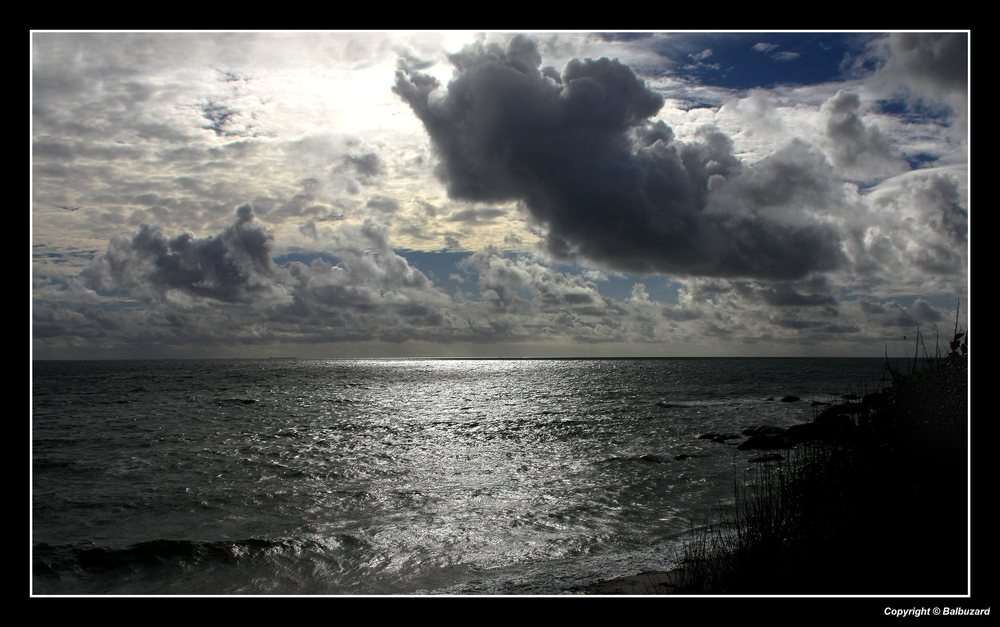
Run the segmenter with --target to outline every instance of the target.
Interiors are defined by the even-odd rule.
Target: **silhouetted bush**
[[[968,377],[965,351],[955,349],[943,358],[928,360],[904,374],[893,372],[894,385],[886,391],[850,440],[833,443],[812,442],[797,446],[787,459],[758,465],[736,483],[735,504],[722,513],[720,521],[691,534],[676,575],[676,594],[963,594],[967,592]]]

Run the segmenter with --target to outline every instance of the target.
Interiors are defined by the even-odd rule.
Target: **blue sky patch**
[[[850,35],[823,33],[726,33],[681,35],[660,40],[655,52],[679,64],[669,72],[697,82],[735,89],[769,88],[781,85],[809,85],[844,79],[846,75],[849,61],[862,52],[875,35]]]

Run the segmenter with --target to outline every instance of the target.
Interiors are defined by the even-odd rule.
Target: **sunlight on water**
[[[317,361],[37,363],[33,412],[33,534],[38,592],[387,593],[423,591],[559,591],[572,584],[669,563],[678,535],[703,522],[721,501],[731,497],[734,466],[746,460],[734,447],[696,438],[705,431],[732,431],[762,421],[786,426],[810,417],[809,405],[769,402],[768,397],[790,393],[819,396],[831,388],[847,389],[860,372],[878,371],[877,360],[787,362],[778,360],[331,360]]]

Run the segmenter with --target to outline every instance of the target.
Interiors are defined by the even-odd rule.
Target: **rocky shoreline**
[[[879,393],[848,397],[819,411],[812,421],[785,428],[766,424],[749,425],[739,433],[703,433],[697,437],[746,451],[760,471],[737,489],[736,513],[727,515],[711,531],[694,534],[677,569],[663,572],[646,572],[594,584],[571,592],[596,595],[827,594],[953,594],[965,592],[967,568],[968,371],[965,357],[937,360],[905,376],[894,375],[894,386]],[[783,402],[800,402],[798,397],[784,397]]]

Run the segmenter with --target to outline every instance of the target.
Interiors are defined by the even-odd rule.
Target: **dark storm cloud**
[[[862,328],[856,325],[842,325],[830,324],[822,327],[821,331],[827,334],[852,334],[860,332]]]
[[[448,337],[454,322],[448,308],[450,298],[391,248],[387,228],[379,224],[345,225],[327,234],[324,244],[331,254],[311,259],[308,264],[294,259],[275,264],[271,249],[272,235],[255,221],[253,210],[246,204],[237,210],[234,223],[214,236],[197,239],[186,233],[169,239],[155,226],[143,225],[132,238],[113,238],[106,251],[95,259],[74,282],[98,291],[72,315],[54,308],[40,309],[36,321],[42,337],[93,337],[101,319],[117,325],[117,334],[131,342],[164,330],[143,331],[143,320],[163,326],[171,315],[185,321],[182,328],[171,331],[177,341],[200,341],[203,336],[242,342],[272,341],[279,337],[311,341],[439,339]],[[106,316],[88,303],[99,297],[142,301],[142,307],[117,310]],[[55,297],[60,291],[48,290]]]
[[[861,321],[866,325],[876,330],[880,334],[884,335],[887,328],[896,327],[901,334],[906,334],[919,328],[925,333],[930,328],[932,336],[936,330],[943,335],[951,331],[949,321],[954,321],[954,310],[947,312],[935,307],[923,299],[918,298],[910,306],[906,306],[894,300],[886,301],[877,304],[861,300],[857,301],[857,307],[861,314]]]
[[[248,302],[273,294],[273,278],[277,271],[271,258],[271,234],[254,222],[254,211],[248,204],[237,208],[235,222],[217,236],[199,239],[187,232],[168,239],[156,226],[143,224],[131,239],[119,238],[112,239],[106,251],[84,275],[99,287],[122,287],[143,290],[148,289],[161,298],[170,290],[224,302]]]
[[[965,92],[968,84],[968,33],[892,33],[889,38],[889,46],[891,56],[883,71],[891,75],[926,88]]]
[[[806,307],[831,306],[836,304],[836,300],[829,293],[802,293],[796,290],[791,286],[783,284],[777,284],[761,290],[761,295],[767,304],[777,307]]]
[[[858,301],[858,306],[863,313],[870,314],[882,314],[885,310],[883,306],[879,304],[864,300],[860,300],[862,301]]]
[[[804,212],[803,207],[817,211],[835,211],[844,200],[841,180],[829,165],[824,156],[808,144],[800,141],[794,141],[756,164],[753,168],[743,168],[735,175],[713,181],[712,193],[707,202],[714,215],[745,219],[755,216],[766,216],[780,225],[788,221],[811,220],[811,212]],[[748,223],[765,229],[769,224],[752,221]],[[834,234],[816,230],[814,235],[834,236]],[[830,245],[830,242],[815,241],[816,245]],[[712,159],[712,155],[706,155],[706,159]]]
[[[494,44],[477,44],[449,57],[457,72],[446,89],[428,74],[399,70],[394,89],[423,123],[440,157],[438,172],[452,198],[476,201],[522,200],[535,219],[547,226],[549,251],[562,259],[581,255],[620,270],[791,279],[840,265],[839,236],[829,228],[808,219],[808,212],[829,206],[828,165],[819,157],[800,158],[806,149],[767,160],[751,169],[743,166],[733,154],[732,142],[720,133],[706,133],[700,142],[675,142],[670,127],[650,120],[664,104],[628,67],[612,59],[571,59],[557,82],[539,71],[541,56],[532,40],[516,35],[505,50]],[[727,190],[718,202],[709,202],[717,191]]]
[[[876,320],[882,327],[895,327],[914,328],[918,323],[912,316],[903,306],[893,300],[892,302],[888,303],[885,312]]]

